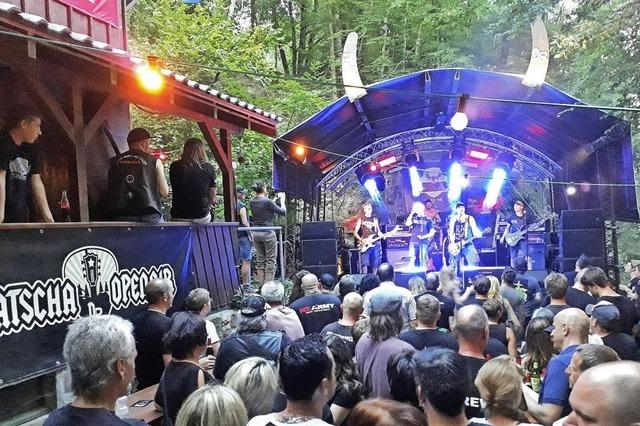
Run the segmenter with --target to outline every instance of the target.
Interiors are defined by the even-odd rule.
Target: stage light
[[[135,74],[139,85],[146,91],[152,94],[158,94],[164,87],[164,78],[157,64],[157,57],[149,56],[146,63],[142,63],[135,68]]]
[[[396,163],[397,162],[397,158],[395,156],[391,156],[391,157],[384,158],[379,160],[378,163],[380,167],[385,167],[390,166]]]
[[[496,167],[493,172],[491,180],[489,182],[487,189],[487,193],[483,203],[483,207],[488,209],[493,208],[496,204],[499,197],[501,193],[501,190],[508,175],[508,172],[502,167]]]
[[[372,173],[373,172],[377,171],[378,167],[377,168],[376,164],[372,163],[369,165],[369,169]]]
[[[364,182],[364,186],[367,190],[371,198],[374,203],[379,203],[381,200],[381,195],[377,184],[375,179],[373,178],[369,178]]]
[[[294,151],[295,155],[299,157],[303,157],[306,151],[305,147],[301,145],[296,145]]]
[[[436,118],[436,123],[434,127],[434,130],[438,132],[444,132],[446,129],[447,117],[444,113],[440,113]]]
[[[423,189],[421,178],[416,166],[410,166],[409,171],[410,180],[412,191],[412,196],[417,197],[422,193]]]
[[[375,172],[371,172],[369,168],[370,165],[361,165],[355,172],[359,182],[366,188],[373,201],[377,203],[381,201],[381,194],[386,188],[386,182],[384,176],[379,171]]]
[[[452,129],[458,131],[462,131],[467,127],[468,123],[468,118],[466,114],[466,106],[469,96],[470,95],[465,94],[461,94],[458,99],[458,104],[457,111],[451,119],[450,124]]]
[[[471,149],[469,152],[469,157],[483,161],[488,159],[489,158],[489,154],[488,152],[475,149]]]
[[[448,200],[451,202],[455,202],[460,199],[465,179],[464,173],[462,165],[458,162],[454,162],[450,166],[448,174]]]
[[[569,185],[568,187],[567,185],[566,191],[567,195],[571,196],[575,195],[577,190],[575,186],[573,185]]]

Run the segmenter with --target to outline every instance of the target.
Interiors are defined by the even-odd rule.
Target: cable
[[[427,98],[431,97],[452,99],[459,98],[460,94],[434,93],[422,93],[406,90],[370,87],[370,86],[342,84],[334,82],[288,76],[277,74],[270,74],[252,71],[246,71],[167,59],[161,59],[160,63],[177,65],[189,68],[203,69],[257,77],[267,78],[340,88],[344,87],[362,89],[372,92],[400,93],[422,98]],[[568,108],[590,109],[640,113],[640,108],[581,104],[571,104],[552,102],[533,101],[475,96],[469,96],[468,99],[483,102],[509,103],[510,104],[544,106]],[[0,35],[4,35],[47,44],[57,45],[70,48],[82,49],[101,53],[142,60],[147,60],[147,57],[128,52],[122,53],[89,46],[56,40],[52,40],[4,30],[0,30]]]

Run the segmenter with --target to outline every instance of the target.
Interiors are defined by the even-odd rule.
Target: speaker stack
[[[574,270],[576,260],[581,254],[585,254],[594,266],[605,267],[605,239],[604,216],[602,209],[586,209],[582,210],[565,210],[561,212],[559,226],[560,224],[560,255],[562,259],[564,271],[570,271]]]
[[[337,278],[337,253],[336,230],[335,222],[303,222],[301,225],[300,237],[302,258],[302,268],[318,276],[328,273]]]

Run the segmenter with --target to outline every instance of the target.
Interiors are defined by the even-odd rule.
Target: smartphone
[[[139,408],[141,407],[145,407],[154,401],[152,400],[140,400],[131,405],[131,407],[135,407]]]

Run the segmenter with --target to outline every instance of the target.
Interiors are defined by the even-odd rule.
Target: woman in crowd
[[[241,398],[234,390],[224,386],[216,385],[218,386],[204,386],[189,396],[182,406],[177,417],[176,426],[212,426],[216,425],[233,426],[245,426],[248,421],[247,411]]]
[[[410,279],[409,280],[408,285],[410,290],[414,296],[417,296],[422,294],[426,292],[425,282],[422,278],[418,276],[415,276]]]
[[[272,412],[272,407],[274,398],[278,391],[278,379],[276,371],[272,362],[260,357],[250,357],[236,363],[230,368],[225,377],[224,385],[236,391],[245,404],[249,418],[270,413]]]
[[[210,320],[206,319],[207,315],[211,312],[211,299],[209,291],[203,288],[197,288],[190,291],[184,303],[187,310],[204,318],[207,331],[207,348],[211,348],[212,356],[216,354],[220,346],[220,342],[215,325]]]
[[[216,204],[216,192],[215,171],[212,165],[207,162],[205,146],[202,140],[195,138],[190,138],[185,142],[181,159],[172,163],[169,170],[173,201],[172,200],[171,216],[173,221],[188,221],[201,224],[211,222],[210,207]]]
[[[332,414],[335,425],[341,425],[352,409],[355,405],[366,397],[366,393],[363,384],[360,382],[357,367],[353,359],[351,349],[346,341],[338,336],[334,335],[327,335],[325,338],[327,345],[333,356],[335,363],[336,389],[334,396],[328,403]]]
[[[487,295],[488,299],[496,299],[502,306],[502,312],[500,320],[501,323],[505,323],[517,334],[519,334],[521,329],[521,323],[509,301],[501,296],[500,291],[500,281],[497,277],[490,275],[488,277],[491,283],[490,289]]]
[[[526,353],[522,358],[522,366],[526,369],[536,361],[541,369],[545,369],[554,352],[553,343],[549,335],[544,329],[552,325],[546,318],[533,318],[527,327],[525,335],[525,349]]]
[[[498,299],[494,298],[484,302],[483,309],[486,313],[489,321],[489,325],[490,337],[498,340],[503,343],[508,350],[509,355],[514,360],[517,356],[517,340],[514,331],[505,323],[500,321],[503,311],[503,306]]]
[[[487,403],[484,409],[485,419],[473,418],[469,421],[497,426],[526,425],[530,424],[526,414],[519,409],[522,398],[522,377],[518,368],[507,356],[500,356],[489,361],[481,367],[475,380],[475,385],[478,389],[482,398]]]
[[[199,363],[200,356],[206,351],[207,335],[205,321],[199,316],[190,312],[178,312],[172,318],[170,327],[163,339],[164,344],[171,352],[173,359],[166,367],[154,399],[156,403],[161,407],[168,418],[175,422],[177,414],[182,404],[194,391],[208,383],[213,381],[213,377],[202,368]]]
[[[427,426],[427,420],[423,412],[408,404],[386,399],[370,399],[358,403],[354,408],[345,423],[346,426]]]
[[[417,408],[420,408],[416,392],[415,373],[416,364],[413,358],[415,352],[414,350],[405,351],[400,354],[394,354],[389,358],[387,366],[387,374],[389,379],[389,383],[391,396],[395,401],[408,403]]]

